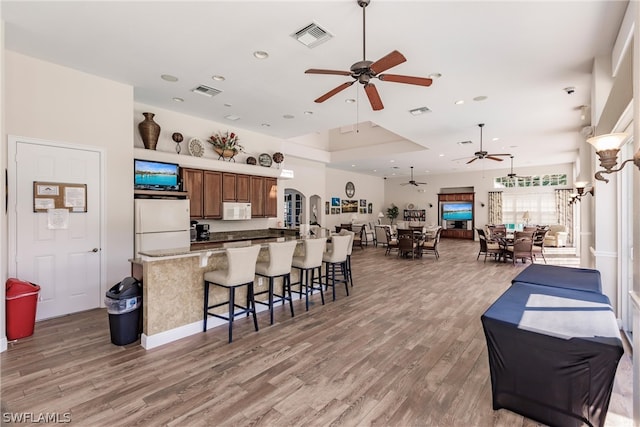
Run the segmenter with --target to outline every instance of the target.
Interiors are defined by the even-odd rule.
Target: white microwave
[[[251,203],[224,202],[223,203],[223,220],[246,220],[251,219]]]

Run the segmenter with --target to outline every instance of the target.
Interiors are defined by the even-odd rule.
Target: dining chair
[[[524,232],[516,232],[513,243],[507,246],[504,254],[505,258],[510,258],[515,266],[516,259],[521,259],[523,263],[528,259],[533,263],[534,262],[534,258],[532,250],[533,243],[533,239],[530,237],[525,235],[519,234]]]
[[[411,256],[412,259],[414,259],[416,254],[416,249],[417,245],[414,236],[413,230],[409,229],[399,229],[398,232],[397,245],[398,243],[398,256],[401,257],[405,256],[407,257]]]
[[[502,254],[503,250],[498,242],[489,242],[484,231],[480,228],[476,228],[478,235],[479,239],[480,249],[477,256],[477,261],[480,255],[484,253],[484,261],[486,264],[486,257],[492,255],[497,261]]]
[[[544,253],[544,242],[547,232],[548,234],[548,229],[541,228],[534,233],[532,251],[534,260],[536,259],[537,255],[541,255],[543,259],[545,264],[547,263]]]
[[[427,239],[422,246],[422,253],[426,254],[433,253],[438,260],[439,256],[438,248],[441,236],[442,228],[439,228],[436,232],[434,239]]]
[[[385,255],[387,255],[393,251],[397,251],[398,249],[398,242],[397,238],[392,236],[390,227],[385,227],[386,241],[386,248]]]

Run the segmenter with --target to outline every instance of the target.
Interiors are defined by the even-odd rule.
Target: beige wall
[[[130,270],[128,260],[132,254],[132,235],[133,199],[131,164],[133,146],[132,129],[133,91],[132,87],[43,61],[6,50],[4,63],[5,81],[4,101],[5,125],[2,139],[7,142],[7,135],[11,135],[104,148],[106,167],[105,224],[108,231],[101,241],[106,268],[103,277],[107,279],[102,285],[103,291],[129,274]]]

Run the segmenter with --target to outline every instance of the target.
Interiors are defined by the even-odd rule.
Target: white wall
[[[0,209],[0,224],[3,224],[0,228],[0,278],[6,279],[7,275],[7,247],[8,243],[7,234],[7,216],[4,209]],[[7,350],[7,344],[5,318],[5,286],[0,286],[0,352]],[[4,96],[0,96],[0,135],[2,135],[3,146],[7,147],[7,140],[5,130],[5,101]],[[0,19],[0,64],[5,64],[4,45],[4,21]],[[0,65],[0,94],[4,94],[5,90],[4,67]],[[0,151],[0,163],[5,169],[7,164],[6,161],[7,154],[6,149]],[[2,190],[1,194],[7,195],[4,180],[1,181],[0,186]],[[2,6],[0,3],[0,17]]]
[[[103,148],[105,152],[106,170],[105,219],[107,232],[102,241],[102,245],[106,266],[106,283],[102,283],[103,292],[130,273],[129,259],[133,251],[132,237],[133,197],[131,160],[133,147],[132,125],[133,95],[132,87],[6,50],[4,61],[5,84],[4,99],[5,126],[3,130],[3,155],[6,156],[7,135],[13,135]],[[7,161],[3,159],[3,167],[7,168]]]
[[[493,178],[507,175],[510,171],[510,166],[504,169],[433,175],[416,175],[414,180],[428,183],[418,187],[410,185],[399,185],[408,181],[408,177],[396,178],[387,178],[385,185],[385,215],[387,209],[392,203],[399,207],[400,213],[398,219],[402,220],[403,211],[409,203],[414,204],[416,209],[426,209],[426,223],[431,224],[438,224],[438,195],[443,189],[451,187],[473,187],[475,194],[475,227],[482,227],[488,223],[488,192],[498,190],[493,188]],[[538,167],[514,167],[515,172],[521,175],[540,175],[556,173],[567,173],[568,183],[567,188],[571,188],[573,184],[572,177],[572,164],[549,165]],[[539,192],[548,191],[552,192],[556,187],[535,187],[535,191]],[[515,188],[501,189],[506,193],[530,190]],[[481,203],[486,205],[482,208]]]

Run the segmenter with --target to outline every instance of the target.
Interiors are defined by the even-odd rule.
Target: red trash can
[[[37,303],[40,286],[14,278],[9,278],[6,283],[6,334],[8,340],[14,340],[33,335],[34,329]]]

